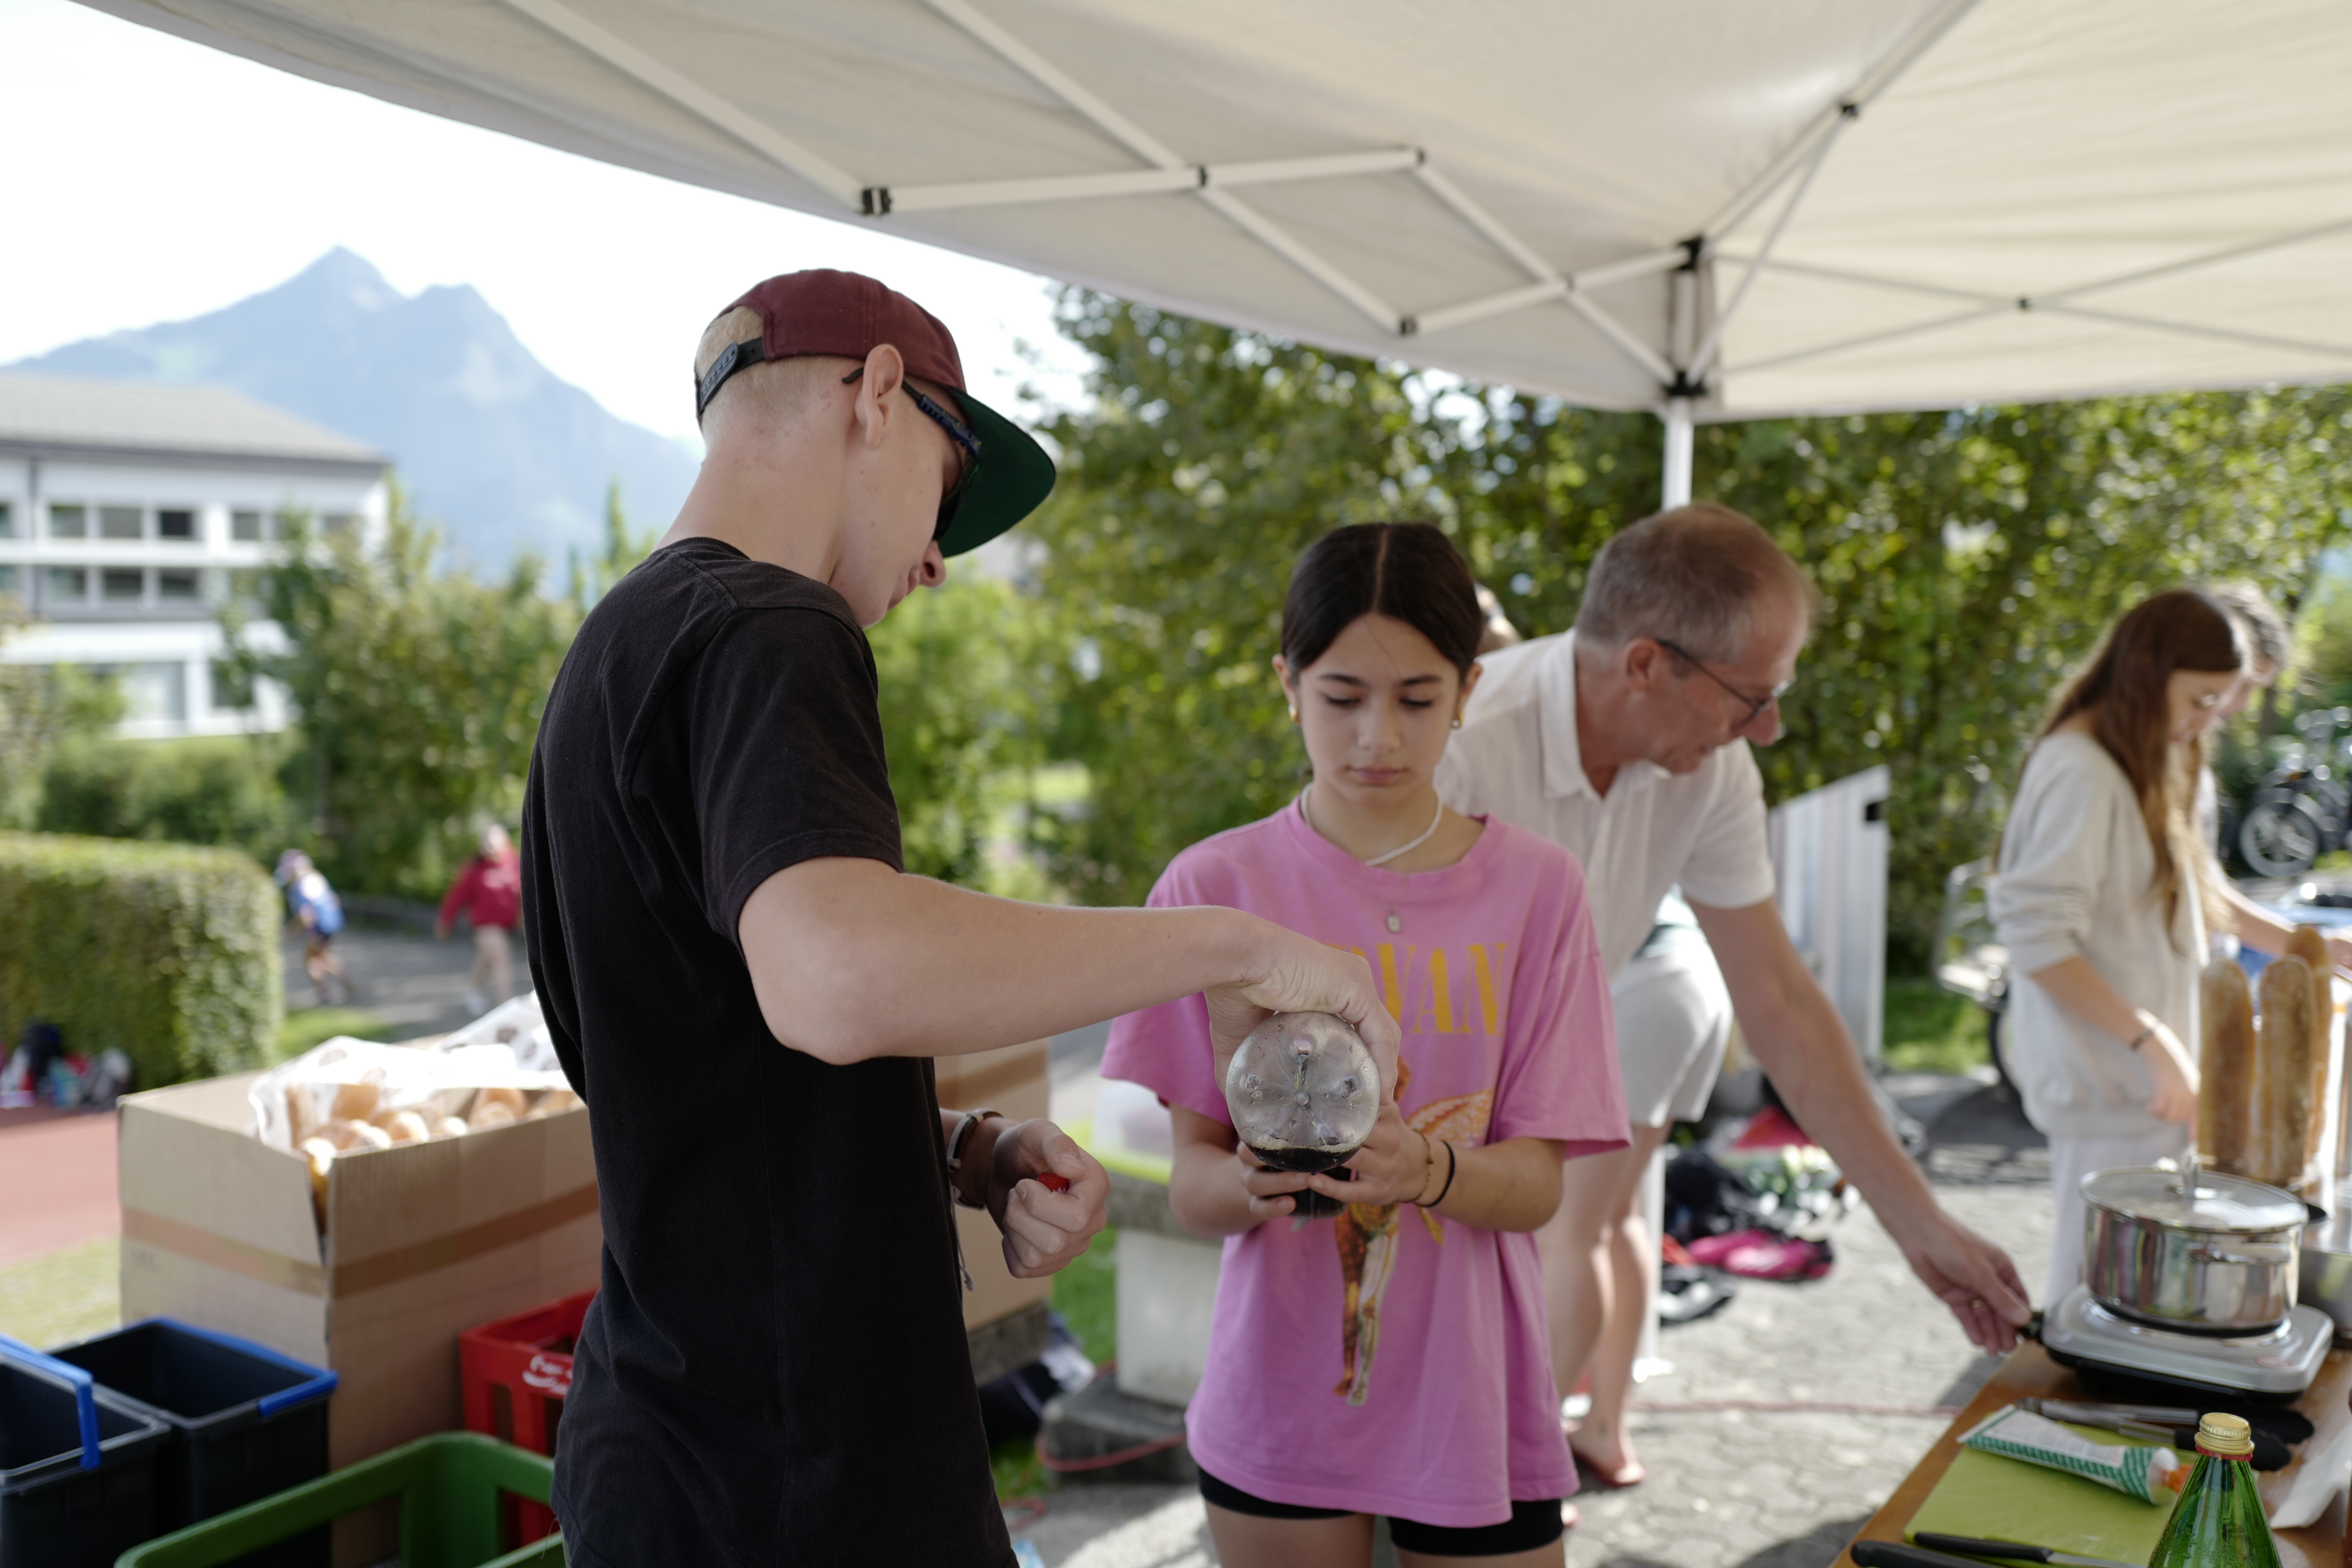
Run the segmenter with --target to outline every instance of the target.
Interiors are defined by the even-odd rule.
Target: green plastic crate
[[[402,1568],[564,1568],[561,1537],[551,1537],[501,1556],[502,1493],[513,1493],[545,1504],[551,1491],[552,1460],[487,1436],[469,1433],[444,1433],[420,1440],[136,1547],[117,1559],[116,1568],[212,1568],[353,1511],[395,1498],[400,1501]]]

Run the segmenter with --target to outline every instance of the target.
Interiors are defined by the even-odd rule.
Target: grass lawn
[[[1945,991],[1929,978],[1890,979],[1886,980],[1883,1047],[1885,1065],[1891,1071],[1960,1074],[1990,1062],[1985,1011],[1972,1002]]]
[[[21,1262],[0,1267],[0,1332],[41,1349],[114,1328],[121,1322],[118,1237],[108,1237],[52,1251]]]
[[[373,1040],[390,1039],[394,1028],[373,1014],[359,1008],[323,1006],[289,1011],[283,1019],[276,1048],[275,1060],[286,1061],[334,1037],[346,1036]]]

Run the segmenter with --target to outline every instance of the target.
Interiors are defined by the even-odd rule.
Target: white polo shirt
[[[1612,978],[1622,970],[1653,930],[1660,900],[1677,883],[1691,903],[1724,909],[1746,908],[1772,898],[1774,885],[1760,774],[1745,740],[1720,747],[1690,774],[1677,775],[1646,761],[1621,767],[1606,796],[1593,790],[1582,766],[1577,737],[1572,630],[1491,653],[1483,658],[1484,674],[1437,773],[1437,785],[1445,803],[1466,814],[1492,814],[1565,847],[1582,863],[1605,969]]]

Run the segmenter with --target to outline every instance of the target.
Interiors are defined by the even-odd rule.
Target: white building
[[[281,694],[266,685],[241,707],[234,683],[217,678],[226,643],[215,615],[231,598],[250,599],[288,515],[308,515],[318,528],[378,530],[385,518],[387,458],[362,444],[225,389],[0,373],[0,593],[13,595],[37,624],[0,644],[0,661],[86,666],[117,674],[129,703],[123,733],[151,738],[278,729],[286,718]],[[272,652],[284,647],[276,626],[261,622],[247,632],[255,646]]]

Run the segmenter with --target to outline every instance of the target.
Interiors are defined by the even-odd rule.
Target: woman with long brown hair
[[[2195,786],[2204,769],[2205,737],[2246,670],[2248,640],[2237,621],[2206,592],[2182,587],[2151,595],[2117,621],[2092,659],[2061,692],[2026,760],[2003,835],[1990,905],[2015,974],[2003,1048],[2030,1120],[2050,1138],[2056,1226],[2045,1302],[2054,1304],[2079,1281],[2083,1257],[2082,1175],[2099,1169],[2146,1164],[2187,1152],[2200,1081],[2189,1043],[2198,1037],[2199,972],[2208,954],[2207,902],[2220,886],[2220,870],[2194,824]]]

